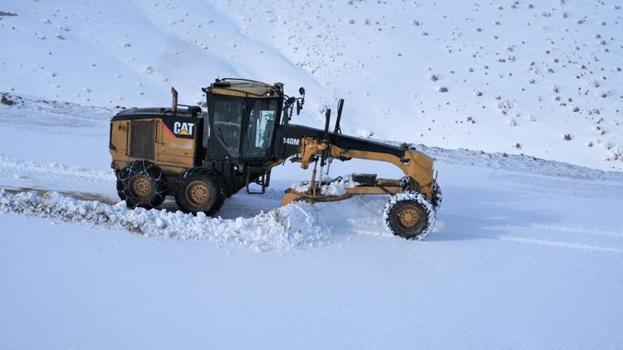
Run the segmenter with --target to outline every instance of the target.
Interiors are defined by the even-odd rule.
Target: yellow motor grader
[[[110,128],[110,150],[113,168],[117,176],[117,192],[129,207],[157,208],[169,194],[174,197],[179,209],[191,213],[204,212],[209,215],[216,214],[227,198],[244,188],[250,193],[262,194],[269,185],[272,168],[289,160],[299,163],[305,169],[314,164],[311,178],[306,187],[288,189],[283,199],[283,205],[296,201],[321,202],[341,200],[360,195],[386,195],[390,197],[384,212],[384,218],[388,228],[393,234],[409,239],[421,239],[432,229],[436,210],[441,202],[441,193],[435,179],[432,158],[406,144],[399,146],[343,135],[340,125],[344,100],[339,100],[334,128],[330,130],[331,110],[326,110],[324,130],[290,123],[294,110],[298,115],[305,102],[305,90],[300,88],[298,97],[286,96],[282,83],[268,84],[252,80],[224,78],[215,80],[209,87],[201,89],[206,94],[207,112],[200,107],[178,104],[177,92],[172,88],[173,101],[171,107],[153,108],[134,108],[125,110],[112,117]],[[400,179],[382,179],[373,174],[352,174],[350,186],[340,193],[328,193],[322,190],[333,181],[316,175],[318,164],[321,170],[333,160],[346,161],[354,158],[392,163],[406,175]]]

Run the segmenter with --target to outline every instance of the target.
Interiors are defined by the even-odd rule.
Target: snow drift
[[[125,202],[120,202],[114,206],[95,201],[87,201],[71,198],[55,192],[49,192],[42,195],[34,192],[25,192],[14,194],[0,189],[0,213],[15,213],[25,215],[36,216],[66,221],[102,225],[108,227],[125,229],[150,236],[159,236],[177,239],[206,240],[222,245],[226,244],[262,251],[275,250],[286,250],[291,248],[312,247],[326,242],[329,238],[323,227],[319,226],[309,204],[298,203],[259,214],[250,218],[225,219],[208,217],[201,212],[195,216],[178,211],[174,212],[154,209],[148,210],[138,208],[133,210],[126,208]]]

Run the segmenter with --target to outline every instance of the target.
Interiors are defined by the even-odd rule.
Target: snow
[[[463,3],[365,1],[309,2],[277,0],[269,2],[177,0],[133,1],[7,1],[0,4],[0,189],[0,343],[8,349],[211,348],[406,348],[455,349],[459,348],[612,349],[623,343],[623,226],[619,219],[623,205],[622,140],[621,4],[616,1],[469,2]],[[444,200],[432,232],[423,241],[405,241],[386,232],[382,214],[389,196],[356,197],[342,202],[279,206],[284,190],[310,176],[292,163],[272,169],[271,187],[263,197],[241,193],[228,198],[217,218],[181,214],[170,199],[159,210],[129,210],[118,200],[108,152],[109,118],[122,107],[168,105],[171,84],[179,90],[182,103],[202,103],[200,88],[224,76],[239,76],[271,82],[284,81],[288,92],[306,86],[306,109],[294,122],[321,127],[322,109],[341,97],[347,98],[341,125],[345,133],[398,144],[406,141],[435,158]],[[332,163],[331,176],[365,172],[399,179],[403,174],[385,163],[354,161]],[[349,184],[341,183],[328,192],[341,193]]]
[[[185,214],[180,211],[170,212],[163,210],[128,209],[123,201],[112,206],[98,201],[77,200],[52,191],[41,195],[35,192],[20,192],[15,195],[3,190],[0,193],[0,213],[14,213],[48,218],[71,222],[89,223],[136,232],[149,236],[162,236],[170,238],[211,241],[219,245],[225,244],[244,247],[260,251],[268,251],[273,249],[284,250],[297,247],[312,247],[327,240],[327,235],[317,223],[314,217],[308,213],[311,209],[309,204],[298,203],[282,208],[276,209],[266,213],[262,212],[250,218],[240,218],[225,220],[218,218],[211,218],[202,213],[195,216]]]
[[[65,2],[7,0],[1,9],[18,16],[0,16],[0,31],[5,49],[0,51],[0,91],[107,107],[168,105],[170,86],[176,86],[184,103],[193,104],[204,101],[200,89],[217,77],[240,76],[271,82],[283,81],[290,94],[305,85],[308,97],[304,115],[297,122],[318,125],[323,105],[334,106],[338,97],[346,98],[342,128],[348,133],[434,146],[522,154],[607,170],[622,170],[623,75],[621,29],[623,11],[619,0],[594,2],[545,0],[537,3],[476,1],[465,3],[427,1],[336,1],[323,3],[283,0],[253,2],[241,1],[160,0],[127,2],[122,0]]]
[[[386,232],[382,214],[388,196],[357,197],[337,203],[279,205],[283,191],[295,181],[310,176],[293,165],[274,168],[272,186],[264,197],[239,193],[226,201],[219,218],[181,214],[170,201],[160,210],[128,210],[117,200],[107,152],[108,127],[105,115],[89,114],[82,125],[62,122],[64,114],[70,121],[90,107],[76,106],[58,113],[53,110],[39,111],[40,102],[24,97],[24,106],[0,109],[1,135],[9,138],[26,131],[36,135],[29,147],[18,141],[3,143],[0,165],[0,184],[7,189],[0,194],[0,310],[0,340],[7,348],[169,348],[175,346],[189,348],[412,348],[615,348],[623,342],[622,311],[623,227],[618,219],[623,197],[623,176],[619,173],[581,167],[525,156],[416,146],[435,156],[445,199],[432,232],[424,241],[405,241]],[[379,163],[333,162],[332,175],[365,170],[397,177],[396,170]],[[32,115],[53,121],[24,129],[22,119]],[[72,135],[71,139],[59,141],[59,135]],[[101,198],[96,203],[85,196]]]
[[[341,196],[347,193],[347,189],[356,187],[360,184],[352,179],[352,176],[344,176],[333,179],[328,180],[324,179],[322,181],[318,186],[318,190],[321,195],[334,196]],[[311,191],[311,183],[308,181],[303,181],[301,182],[297,182],[291,185],[290,188],[297,192],[304,193]]]
[[[385,202],[359,199],[336,206],[330,203],[316,206],[310,212],[322,226],[333,228],[323,245],[259,253],[231,242],[220,245],[207,240],[189,240],[137,235],[118,228],[2,214],[3,231],[0,235],[0,276],[5,283],[1,294],[0,339],[9,348],[106,348],[113,347],[164,348],[183,345],[188,348],[220,347],[337,348],[413,348],[615,348],[622,342],[621,273],[623,266],[623,229],[616,218],[623,198],[623,184],[520,174],[510,178],[495,170],[444,164],[445,202],[440,218],[443,224],[424,241],[405,241],[383,233],[372,225]],[[340,222],[341,213],[350,215]],[[466,171],[472,178],[462,179]]]

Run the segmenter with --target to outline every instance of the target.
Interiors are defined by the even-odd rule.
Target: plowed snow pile
[[[322,195],[326,195],[337,196],[341,196],[346,194],[348,188],[354,188],[360,184],[352,179],[352,176],[345,176],[343,177],[339,177],[335,179],[330,179],[328,183],[324,183],[320,185],[318,189]],[[297,192],[301,192],[302,193],[306,192],[311,191],[311,184],[308,180],[303,182],[297,182],[292,184],[290,188]]]
[[[296,247],[312,247],[326,242],[328,237],[324,229],[317,223],[309,204],[299,203],[262,213],[250,218],[225,219],[209,217],[201,213],[195,216],[179,212],[168,212],[164,210],[127,209],[123,201],[113,206],[94,201],[86,201],[71,198],[55,192],[49,192],[42,195],[32,192],[13,194],[0,189],[0,213],[14,213],[69,221],[102,225],[114,228],[123,228],[150,236],[162,236],[170,238],[206,240],[220,244],[228,244],[261,251],[276,250],[285,250]]]

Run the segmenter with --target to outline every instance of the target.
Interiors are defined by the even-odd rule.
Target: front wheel
[[[384,210],[384,220],[388,230],[393,234],[408,239],[415,239],[420,240],[426,237],[432,230],[434,225],[435,213],[432,205],[422,193],[410,191],[403,192],[391,197]]]
[[[440,187],[437,181],[435,181],[432,188],[432,196],[431,205],[432,203],[434,209],[437,210],[441,206],[443,199],[442,192]]]

